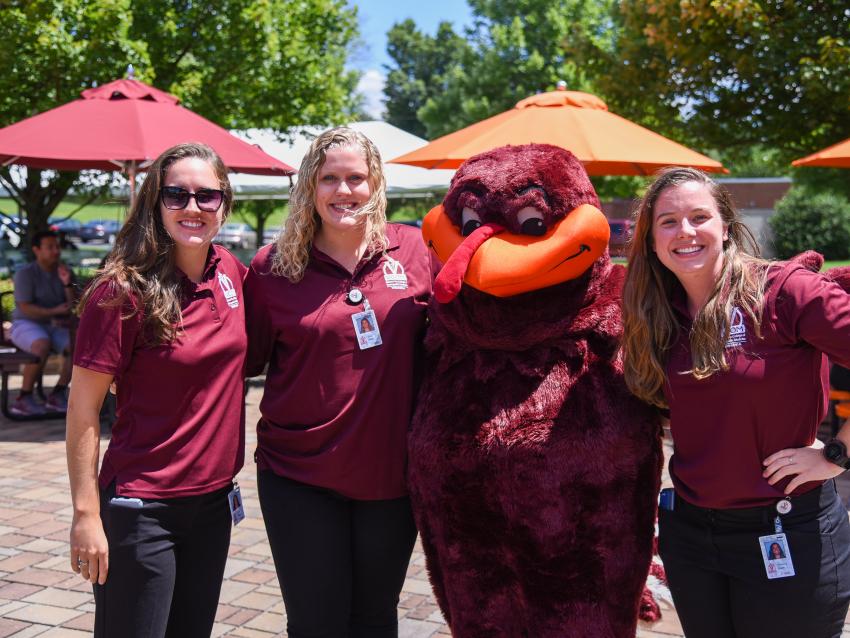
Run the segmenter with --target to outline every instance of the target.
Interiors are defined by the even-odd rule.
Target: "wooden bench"
[[[35,355],[17,348],[9,339],[6,329],[6,325],[10,318],[6,316],[3,303],[4,298],[8,295],[13,295],[13,291],[0,292],[0,410],[6,418],[16,421],[29,421],[60,418],[65,418],[66,414],[64,411],[46,411],[40,414],[32,415],[20,415],[12,413],[9,408],[9,375],[21,373],[20,366],[27,364],[38,363],[39,359]],[[35,390],[41,398],[45,399],[42,376],[39,376],[36,380]]]

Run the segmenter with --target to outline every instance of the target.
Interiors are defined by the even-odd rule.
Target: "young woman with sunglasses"
[[[364,135],[343,127],[318,135],[302,162],[297,183],[290,198],[290,213],[278,241],[257,253],[245,282],[249,331],[249,374],[258,374],[268,364],[258,432],[258,493],[287,613],[287,630],[290,638],[395,638],[398,634],[397,605],[416,533],[406,489],[406,434],[412,412],[415,373],[431,287],[430,255],[417,229],[385,222],[385,184],[379,152]]]
[[[211,148],[193,142],[168,149],[152,164],[106,264],[82,298],[67,422],[67,452],[74,512],[71,533],[71,568],[93,584],[95,596],[95,636],[208,638],[215,616],[230,538],[231,516],[228,498],[244,458],[243,379],[246,346],[242,284],[246,269],[229,251],[211,243],[231,209],[232,193],[224,164]],[[111,382],[117,385],[117,417],[98,478],[99,410]]]
[[[820,450],[815,437],[828,403],[827,355],[850,364],[850,295],[816,270],[820,263],[769,262],[758,257],[758,248],[723,187],[695,168],[673,168],[662,171],[647,191],[637,211],[624,292],[624,366],[626,382],[638,397],[669,411],[674,450],[669,466],[676,492],[662,495],[659,512],[659,549],[678,614],[687,638],[839,638],[850,604],[850,524],[833,479],[850,467],[846,447],[850,442],[850,425]]]

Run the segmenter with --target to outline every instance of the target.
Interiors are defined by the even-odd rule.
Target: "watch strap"
[[[846,445],[839,439],[833,438],[826,443],[823,449],[823,453],[825,458],[832,463],[841,467],[846,470],[850,468],[850,458],[848,458],[847,449]]]

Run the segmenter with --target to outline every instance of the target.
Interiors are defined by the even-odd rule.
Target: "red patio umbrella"
[[[179,98],[133,79],[123,79],[81,92],[82,98],[0,129],[0,165],[18,164],[35,168],[74,170],[93,169],[126,171],[133,196],[136,172],[143,169],[164,150],[176,144],[191,141],[202,142],[214,148],[231,171],[268,175],[290,175],[296,172],[292,167],[263,152],[259,147],[245,142],[208,120],[179,105]]]

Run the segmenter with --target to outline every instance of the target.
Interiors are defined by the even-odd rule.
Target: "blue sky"
[[[349,4],[357,7],[362,46],[351,58],[350,65],[364,73],[357,89],[365,96],[365,105],[367,112],[377,118],[383,110],[381,102],[385,73],[383,66],[390,62],[386,52],[386,33],[392,25],[407,18],[413,19],[421,30],[433,36],[440,21],[446,20],[452,23],[457,31],[471,22],[471,13],[465,0],[349,0]]]

